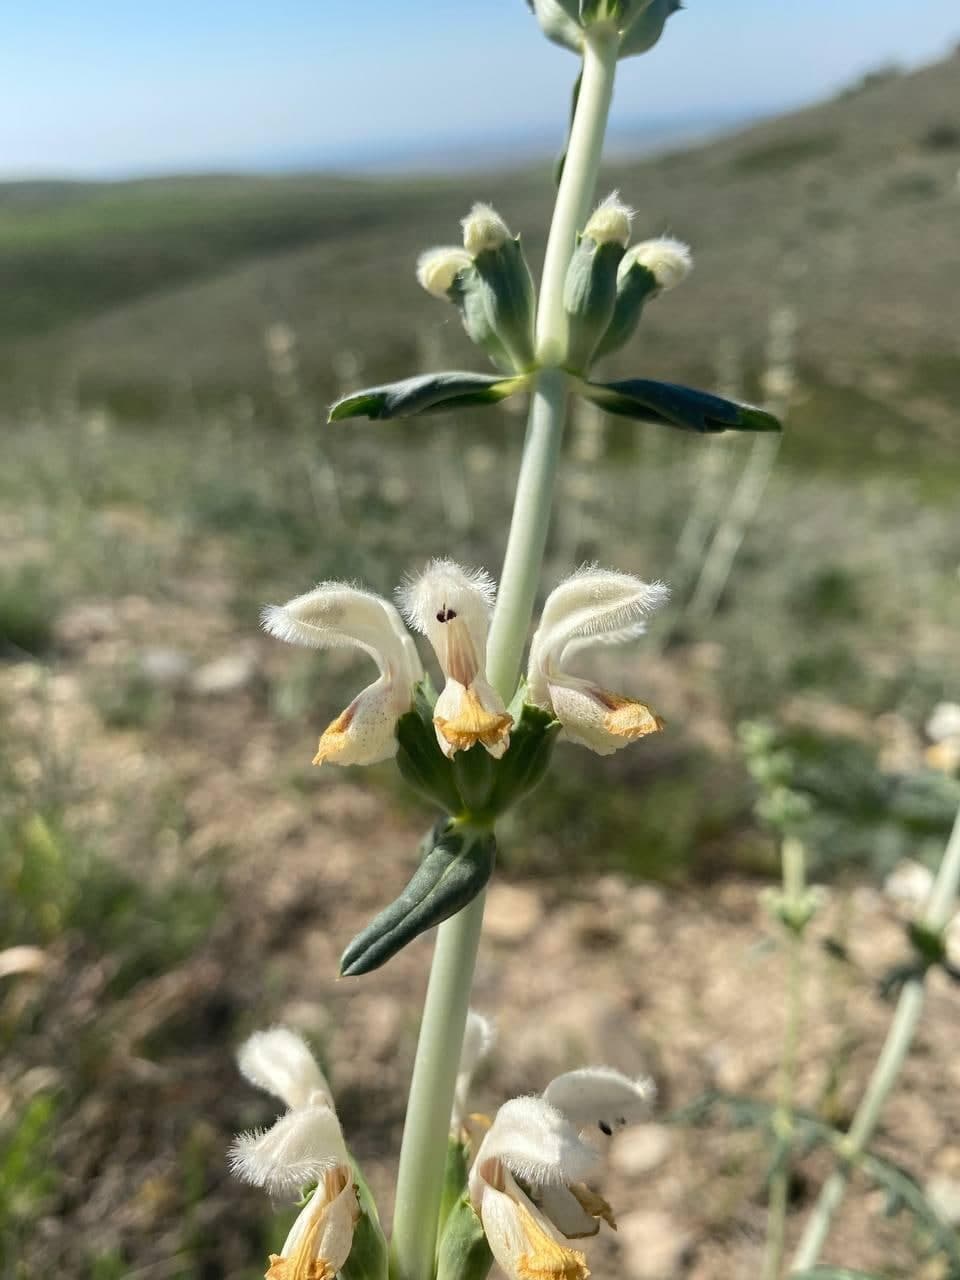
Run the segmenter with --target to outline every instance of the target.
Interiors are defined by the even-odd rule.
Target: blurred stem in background
[[[789,1197],[790,1170],[794,1128],[793,1112],[798,1048],[803,1008],[803,964],[805,956],[805,928],[809,919],[805,877],[805,855],[802,842],[789,836],[783,843],[781,856],[783,888],[780,911],[786,934],[788,975],[786,1022],[781,1062],[778,1104],[774,1119],[775,1153],[770,1183],[766,1249],[762,1280],[778,1280],[782,1264]]]
[[[845,1139],[837,1151],[841,1161],[824,1185],[792,1262],[792,1272],[805,1272],[817,1263],[835,1214],[845,1196],[851,1172],[866,1149],[876,1127],[882,1109],[897,1080],[912,1043],[924,1003],[925,969],[907,979],[903,987],[885,1043]],[[960,814],[959,809],[928,902],[920,921],[920,928],[930,935],[940,935],[949,921],[960,885]]]
[[[560,368],[566,350],[566,318],[563,306],[563,285],[578,229],[584,225],[594,196],[618,53],[617,37],[600,30],[586,34],[582,79],[549,235],[537,317],[537,350],[541,368],[535,383],[497,603],[488,640],[487,665],[490,681],[508,703],[513,695],[528,633],[542,565],[566,413],[566,376]],[[460,1054],[482,922],[484,898],[482,894],[439,928],[412,1078],[400,1158],[392,1242],[392,1270],[398,1280],[422,1280],[433,1273],[447,1139]]]

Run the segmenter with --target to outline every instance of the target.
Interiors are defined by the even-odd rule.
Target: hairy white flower
[[[473,260],[466,250],[458,246],[442,246],[429,249],[421,253],[418,259],[416,271],[418,283],[430,294],[441,299],[447,298],[457,276],[462,271],[471,267]]]
[[[503,219],[490,205],[478,202],[474,204],[470,212],[462,221],[464,248],[470,257],[475,258],[480,252],[499,249],[512,236],[509,228]]]
[[[254,1034],[238,1051],[238,1064],[248,1080],[285,1101],[290,1109],[267,1129],[239,1135],[230,1151],[230,1166],[239,1177],[276,1195],[302,1194],[305,1187],[316,1184],[290,1232],[280,1255],[271,1255],[267,1280],[308,1280],[312,1277],[334,1276],[347,1261],[360,1211],[351,1165],[326,1079],[304,1040],[296,1032],[280,1027]]]
[[[410,626],[428,638],[447,680],[434,708],[434,723],[440,747],[448,757],[479,742],[497,759],[507,750],[512,719],[499,695],[485,679],[486,642],[496,586],[485,570],[468,571],[449,559],[434,559],[419,577],[409,578],[398,591],[402,611]]]
[[[491,1021],[471,1008],[468,1013],[457,1076],[450,1128],[452,1133],[456,1135],[464,1128],[468,1112],[468,1097],[475,1072],[482,1061],[488,1056],[495,1040],[495,1028]]]
[[[589,1275],[584,1254],[568,1246],[564,1241],[597,1234],[601,1220],[616,1225],[610,1205],[585,1183],[599,1171],[602,1156],[595,1143],[595,1130],[608,1135],[645,1115],[653,1087],[646,1081],[635,1081],[609,1068],[589,1068],[563,1074],[550,1083],[542,1096],[515,1098],[502,1105],[478,1150],[469,1178],[470,1199],[480,1216],[492,1253],[510,1280],[527,1280],[533,1276],[583,1280]]]
[[[269,1128],[240,1135],[231,1149],[231,1165],[241,1178],[278,1194],[290,1193],[316,1179],[324,1171],[349,1160],[327,1080],[302,1037],[290,1029],[278,1027],[252,1035],[240,1048],[237,1059],[241,1072],[251,1083],[285,1102],[290,1109]]]
[[[692,256],[688,245],[667,236],[642,242],[630,248],[620,263],[618,270],[618,278],[622,279],[634,265],[639,265],[649,271],[655,278],[658,290],[666,291],[675,287],[685,279],[692,269]]]
[[[583,233],[585,237],[589,237],[599,244],[616,242],[625,247],[629,238],[634,211],[620,200],[618,191],[614,191],[601,202],[590,216]]]
[[[553,711],[568,739],[586,746],[599,754],[609,754],[635,740],[661,729],[664,723],[647,705],[608,691],[590,681],[570,673],[567,666],[584,648],[625,643],[643,634],[647,616],[664,602],[669,592],[662,583],[649,584],[634,576],[586,566],[563,581],[548,597],[531,646],[528,674],[528,696],[533,703]]]
[[[395,722],[412,706],[413,687],[424,675],[417,651],[392,603],[344,582],[326,582],[281,606],[269,606],[262,611],[262,626],[269,634],[288,642],[314,648],[356,647],[367,653],[378,665],[380,677],[364,689],[321,735],[314,763],[332,762],[343,765],[376,763],[396,754]]]

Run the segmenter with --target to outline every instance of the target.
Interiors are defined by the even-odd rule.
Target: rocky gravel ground
[[[62,619],[56,669],[23,662],[0,669],[11,778],[27,795],[57,785],[68,831],[97,835],[98,855],[123,866],[142,885],[217,882],[220,906],[187,956],[115,992],[116,965],[92,931],[67,931],[0,963],[0,1018],[7,1046],[0,1072],[0,1126],[41,1093],[59,1100],[48,1156],[58,1176],[15,1232],[21,1274],[247,1277],[284,1230],[257,1193],[233,1184],[224,1155],[234,1131],[271,1120],[274,1108],[237,1078],[232,1051],[247,1032],[278,1021],[303,1030],[327,1062],[348,1136],[388,1215],[404,1102],[432,944],[421,938],[381,970],[360,980],[337,980],[337,958],[349,938],[404,884],[427,816],[399,805],[384,776],[309,769],[313,729],[277,716],[270,697],[277,654],[264,644],[239,642],[229,615],[215,610],[200,652],[185,651],[172,638],[189,634],[193,609],[133,598],[76,609]],[[500,873],[490,890],[473,1004],[498,1024],[497,1047],[476,1084],[475,1109],[491,1113],[509,1095],[540,1090],[554,1074],[579,1064],[602,1063],[653,1076],[659,1092],[648,1123],[613,1140],[605,1191],[621,1224],[587,1247],[595,1273],[641,1280],[735,1280],[760,1274],[768,1151],[756,1129],[734,1128],[723,1114],[695,1128],[674,1121],[677,1112],[713,1090],[773,1101],[784,1021],[784,955],[757,883],[736,877],[706,887],[668,888],[608,874],[533,881]],[[876,984],[906,953],[900,905],[878,889],[852,884],[825,890],[809,943],[798,1101],[840,1126],[849,1119],[892,1016]],[[960,1218],[960,1039],[956,989],[934,972],[920,1034],[874,1145],[929,1188],[946,1216]],[[828,1258],[887,1276],[934,1278],[947,1273],[918,1261],[918,1241],[906,1216],[883,1217],[883,1195],[858,1180],[830,1240]],[[102,698],[135,668],[150,694],[141,723],[105,722]],[[789,1238],[794,1239],[830,1164],[821,1151],[801,1160],[792,1189]]]

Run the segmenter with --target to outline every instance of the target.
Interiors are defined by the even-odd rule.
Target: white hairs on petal
[[[452,609],[470,625],[478,621],[485,626],[496,597],[496,582],[485,569],[468,570],[448,558],[432,559],[421,574],[408,576],[397,590],[397,599],[404,617],[411,628],[423,634],[429,634],[439,611]]]
[[[332,1110],[323,1104],[290,1111],[269,1128],[239,1135],[230,1149],[229,1161],[232,1172],[243,1180],[279,1196],[293,1194],[328,1170],[348,1160],[339,1124]]]
[[[476,1163],[479,1168],[489,1159],[499,1159],[516,1177],[534,1186],[567,1184],[586,1180],[597,1172],[598,1153],[581,1139],[577,1129],[561,1112],[542,1097],[529,1096],[512,1099],[501,1106],[477,1153]]]
[[[556,1077],[544,1091],[543,1097],[579,1130],[597,1129],[608,1137],[616,1131],[647,1118],[656,1091],[652,1081],[647,1078],[633,1079],[609,1067],[591,1067],[572,1071]]]
[[[647,617],[669,598],[669,589],[661,582],[648,583],[632,575],[601,569],[594,565],[585,565],[558,585],[546,600],[535,644],[561,662],[566,649],[571,654],[587,647],[625,643],[645,633]]]
[[[304,1107],[315,1093],[321,1093],[332,1106],[331,1092],[325,1077],[303,1037],[291,1029],[280,1026],[251,1035],[240,1048],[237,1055],[238,1066],[244,1077],[254,1085],[279,1098],[289,1107]]]

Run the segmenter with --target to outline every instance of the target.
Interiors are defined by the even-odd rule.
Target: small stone
[[[192,691],[201,696],[224,696],[241,691],[250,685],[256,674],[256,661],[250,652],[236,652],[214,660],[202,666],[194,673],[191,683]]]
[[[639,918],[648,918],[661,915],[666,905],[666,895],[664,890],[657,885],[649,884],[640,884],[628,890],[631,910]]]
[[[658,1210],[636,1210],[619,1219],[618,1226],[624,1264],[623,1275],[631,1280],[671,1280],[689,1256],[692,1244],[691,1235],[673,1214]]]
[[[933,882],[933,875],[926,866],[914,860],[904,859],[891,871],[884,881],[883,888],[885,895],[893,901],[911,907],[919,908],[924,905],[930,893]]]
[[[628,1177],[638,1177],[651,1173],[667,1160],[672,1150],[674,1142],[673,1132],[666,1126],[657,1124],[647,1124],[633,1127],[619,1134],[613,1143],[610,1154],[610,1165],[618,1172]]]
[[[953,1228],[960,1227],[960,1180],[946,1175],[935,1175],[926,1183],[925,1192],[927,1198],[943,1221]]]
[[[485,913],[484,926],[485,933],[495,941],[509,945],[522,942],[538,927],[544,915],[544,909],[539,890],[498,882],[489,889]]]
[[[184,684],[190,674],[191,662],[188,656],[178,649],[157,647],[146,649],[140,654],[138,664],[140,672],[148,683],[157,687],[176,687]]]

